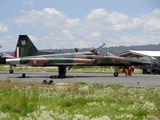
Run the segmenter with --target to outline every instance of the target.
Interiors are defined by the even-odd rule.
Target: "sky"
[[[95,45],[100,42],[104,42],[106,45],[106,47],[123,46],[145,45],[152,44],[160,44],[160,0],[64,0],[13,0],[0,0],[0,45],[2,45],[2,48],[0,48],[0,52],[14,51],[15,49],[19,34],[20,35],[28,35],[37,48],[41,50],[45,49],[78,48],[88,48]]]

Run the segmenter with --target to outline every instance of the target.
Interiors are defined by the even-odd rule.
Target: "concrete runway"
[[[25,76],[25,78],[22,78],[22,73],[24,73],[24,72],[14,72],[13,74],[9,74],[8,71],[0,71],[0,80],[4,80],[19,81],[36,82],[41,82],[44,80],[53,80],[55,84],[56,83],[61,82],[68,83],[83,82],[90,83],[94,83],[111,84],[118,84],[125,85],[138,86],[138,82],[140,86],[153,87],[160,87],[160,75],[150,75],[134,74],[131,76],[126,76],[123,74],[119,74],[119,77],[114,77],[113,74],[89,73],[66,73],[67,77],[62,79],[63,78],[57,78],[57,73],[47,72],[25,72]]]

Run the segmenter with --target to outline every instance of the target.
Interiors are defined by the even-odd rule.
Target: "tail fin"
[[[19,35],[19,36],[16,48],[14,53],[14,57],[18,57],[31,56],[37,55],[38,51],[38,50],[27,35]]]
[[[27,35],[19,35],[19,36],[16,48],[14,53],[14,57],[21,57],[30,56],[43,55],[50,54],[54,54],[54,52],[48,52],[38,51],[38,50]]]

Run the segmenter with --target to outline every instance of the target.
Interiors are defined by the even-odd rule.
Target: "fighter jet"
[[[29,39],[25,41],[26,35],[22,35],[22,37],[20,36],[22,39],[21,43],[18,43],[18,47],[19,46],[22,48],[17,47],[16,50],[15,54],[14,56],[18,58],[6,59],[4,63],[7,64],[13,65],[14,66],[19,65],[32,66],[36,67],[39,66],[43,67],[50,66],[57,66],[58,68],[58,77],[63,78],[66,76],[66,67],[72,68],[70,67],[74,66],[134,66],[150,64],[150,63],[131,59],[122,57],[112,56],[107,56],[99,55],[98,49],[99,49],[105,45],[106,44],[102,44],[99,48],[98,46],[97,48],[91,47],[90,52],[79,52],[77,51],[73,53],[54,54],[49,54],[43,55],[37,52],[33,46],[34,45],[28,45],[29,41],[28,43],[27,41],[31,40]],[[116,73],[115,71],[114,76],[117,77],[118,75],[117,71]],[[32,53],[37,54],[33,56],[32,57]],[[28,52],[26,54],[26,48]],[[28,46],[29,48],[26,47]],[[16,56],[19,55],[18,57]]]

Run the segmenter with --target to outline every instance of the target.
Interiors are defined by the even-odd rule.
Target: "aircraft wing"
[[[149,56],[160,57],[160,51],[144,51],[134,50],[131,50],[117,54],[116,55],[116,56],[125,57],[134,57],[141,58],[139,57]]]

